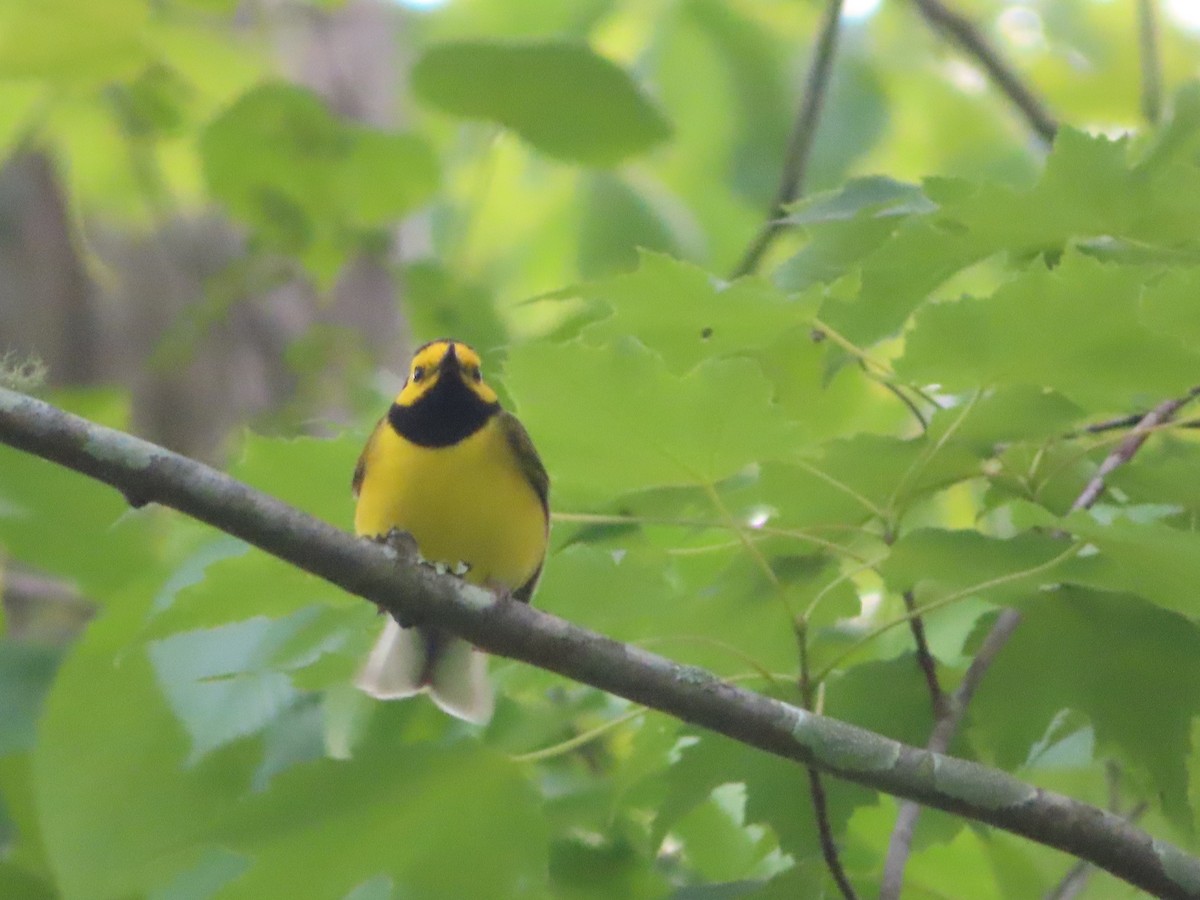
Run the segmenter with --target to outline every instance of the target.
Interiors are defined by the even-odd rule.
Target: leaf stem
[[[538,750],[509,756],[510,760],[517,763],[526,763],[542,761],[566,754],[643,715],[650,710],[646,707],[640,706],[620,716],[557,744]]]

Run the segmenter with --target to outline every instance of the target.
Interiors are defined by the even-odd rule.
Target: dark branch
[[[498,602],[492,593],[417,563],[415,549],[385,547],[339,530],[206,466],[139,439],[94,424],[35,399],[0,388],[0,441],[100,480],[124,493],[175,508],[368,600],[399,617],[429,622],[460,636],[487,651],[529,663],[626,698],[778,756],[875,789],[992,825],[1088,860],[1154,895],[1171,898],[1200,898],[1200,860],[1103,810],[1027,784],[1002,771],[907,745],[724,682],[703,669],[680,664],[589,631],[521,603]]]
[[[827,802],[823,782],[817,769],[810,767],[807,769],[814,811],[818,824],[818,834],[823,858],[830,873],[834,879],[845,900],[858,900],[858,895],[845,872],[840,859],[829,822]]]
[[[908,622],[914,638],[917,660],[925,678],[930,695],[933,715],[935,721],[939,720],[945,715],[946,697],[941,687],[936,670],[936,661],[928,647],[923,618],[918,614],[914,595],[911,590],[903,592],[903,600],[909,616]]]
[[[945,706],[944,714],[937,718],[926,748],[929,752],[946,753],[956,735],[975,691],[994,660],[1020,625],[1021,613],[1012,608],[1003,610],[985,638],[960,684]],[[1104,461],[1071,507],[1072,512],[1091,507],[1104,492],[1106,476],[1121,465],[1132,459],[1155,428],[1171,420],[1181,407],[1200,394],[1199,385],[1182,397],[1165,401],[1138,420],[1131,431]],[[895,900],[900,897],[906,864],[910,854],[916,823],[920,815],[919,803],[908,801],[900,805],[890,841],[881,884],[880,900]]]
[[[858,896],[842,865],[829,816],[826,795],[820,772],[815,767],[807,767],[809,788],[822,856],[831,875],[845,900],[858,900]],[[805,619],[799,619],[795,624],[795,636],[797,641],[800,673],[798,685],[803,709],[810,710],[814,709],[814,693],[810,670],[807,639],[808,628]]]
[[[732,274],[734,278],[752,273],[778,234],[786,225],[782,218],[788,205],[803,195],[809,161],[825,97],[827,93],[837,44],[842,5],[842,0],[829,0],[815,45],[812,61],[808,70],[803,94],[787,147],[780,181],[767,213],[767,220],[752,241]]]
[[[1041,102],[972,22],[960,13],[949,8],[940,0],[913,0],[923,17],[937,30],[945,35],[979,63],[985,70],[993,82],[1021,112],[1034,132],[1048,144],[1052,142],[1058,129],[1058,123]]]

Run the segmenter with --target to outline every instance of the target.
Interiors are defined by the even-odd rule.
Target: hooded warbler
[[[523,425],[499,405],[497,394],[483,381],[479,354],[465,343],[441,338],[417,349],[407,379],[386,415],[378,422],[357,463],[352,482],[357,501],[354,530],[363,536],[382,537],[394,529],[411,533],[424,559],[452,567],[466,566],[464,579],[528,603],[540,575],[548,541],[548,475]],[[403,628],[391,617],[356,680],[357,687],[380,699],[404,698],[427,690],[440,709],[478,725],[489,721],[495,704],[484,654],[461,639],[430,626]]]

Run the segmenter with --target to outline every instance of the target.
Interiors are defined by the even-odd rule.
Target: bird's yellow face
[[[396,405],[411,407],[433,391],[442,380],[449,378],[457,379],[486,404],[497,403],[498,395],[483,381],[480,356],[474,349],[464,343],[442,339],[431,342],[419,348],[414,356],[407,380],[395,400]]]

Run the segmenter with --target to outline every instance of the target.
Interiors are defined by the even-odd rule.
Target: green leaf
[[[1067,568],[1072,580],[1091,585],[1102,590],[1129,591],[1168,609],[1194,616],[1200,613],[1200,600],[1195,592],[1200,574],[1200,534],[1192,530],[1180,530],[1155,521],[1140,522],[1126,515],[1106,516],[1103,522],[1085,513],[1078,513],[1063,520],[1061,526],[1086,539],[1098,549],[1098,554],[1081,557]]]
[[[803,767],[720,736],[706,733],[682,751],[681,759],[665,774],[667,793],[654,824],[656,836],[666,834],[683,815],[708,798],[715,789],[727,784],[744,784],[746,792],[745,822],[768,825],[778,838],[780,848],[800,863],[820,857],[819,840],[810,798],[808,775]],[[854,784],[827,778],[824,782],[830,826],[836,840],[844,833],[851,814],[856,807],[873,802],[875,792]]]
[[[1120,467],[1108,476],[1108,483],[1135,502],[1175,505],[1190,513],[1200,512],[1200,481],[1192,477],[1200,468],[1200,447],[1185,436],[1163,435],[1146,443],[1131,462]],[[1186,420],[1194,417],[1185,410],[1179,417]]]
[[[143,893],[197,863],[207,833],[249,784],[251,770],[245,745],[210,756],[196,767],[185,769],[189,741],[160,694],[146,653],[125,643],[144,612],[144,603],[115,604],[93,624],[63,665],[46,704],[34,757],[36,794],[43,837],[58,888],[66,896],[113,898]]]
[[[333,439],[298,438],[282,439],[247,433],[241,444],[241,455],[230,468],[230,474],[317,517],[344,527],[351,522],[353,514],[352,476],[357,459],[366,441],[366,435],[348,432]]]
[[[493,348],[508,344],[507,327],[498,314],[494,295],[486,284],[470,281],[463,274],[431,261],[413,263],[404,269],[405,307],[414,340],[422,342],[449,335],[465,341],[485,355]]]
[[[14,3],[6,5],[0,16],[0,78],[9,79],[33,78],[66,84],[99,84],[133,72],[149,57],[151,50],[144,41],[149,7],[138,0],[118,0],[99,6],[78,0],[49,0],[35,4]]]
[[[759,366],[747,359],[707,360],[681,378],[671,374],[662,359],[634,341],[622,341],[602,350],[581,344],[528,346],[517,349],[507,363],[505,381],[519,402],[518,412],[529,429],[550,472],[557,495],[593,501],[652,486],[715,483],[757,460],[789,455],[795,428],[775,414],[770,387]]]
[[[1193,351],[1200,350],[1200,318],[1197,299],[1200,295],[1200,268],[1188,267],[1169,270],[1158,279],[1146,286],[1140,298],[1141,320],[1151,330],[1172,337]]]
[[[903,354],[896,367],[899,374],[916,382],[940,384],[944,390],[959,391],[982,385],[1022,385],[1054,389],[1081,405],[1103,410],[1129,408],[1181,394],[1194,384],[1200,364],[1200,354],[1183,348],[1177,341],[1148,330],[1138,319],[1138,297],[1148,273],[1139,267],[1113,267],[1070,252],[1053,271],[1038,263],[989,297],[928,306],[919,313]]]
[[[742,490],[730,490],[730,497],[736,499],[739,509],[764,508],[771,510],[771,526],[807,527],[821,525],[858,525],[880,514],[894,514],[908,508],[920,498],[979,474],[979,460],[962,446],[951,442],[940,446],[932,436],[909,439],[863,433],[850,438],[829,441],[821,447],[821,455],[799,463],[771,462],[763,464],[758,481]]]
[[[853,666],[831,678],[827,684],[825,713],[909,744],[921,746],[927,742],[933,723],[929,691],[913,654],[907,653],[891,660],[867,662]],[[879,699],[885,696],[888,702],[882,704]]]
[[[1040,442],[1064,436],[1077,426],[1083,416],[1083,410],[1059,393],[1027,385],[999,387],[983,396],[956,430],[956,438],[969,446],[982,458],[991,457],[1000,445],[1018,441]],[[942,420],[955,416],[958,411],[952,409],[939,412],[930,424],[939,426]]]
[[[602,843],[574,835],[554,842],[551,847],[550,872],[556,895],[573,900],[603,900],[610,897],[620,897],[632,900],[649,900],[664,896],[667,889],[663,875],[655,870],[651,862],[627,841],[607,841]]]
[[[802,225],[855,219],[861,216],[872,218],[884,218],[933,212],[937,207],[925,195],[920,186],[896,181],[885,176],[871,176],[848,180],[841,188],[810,196],[794,206],[784,220],[791,224]]]
[[[159,595],[170,604],[157,612],[141,632],[144,638],[154,638],[176,633],[217,626],[256,614],[275,617],[290,615],[315,606],[330,606],[343,609],[369,605],[319,578],[258,550],[243,548],[244,552],[227,555],[209,562],[201,575],[179,586],[176,593]]]
[[[297,701],[298,694],[285,674],[266,670],[267,662],[312,615],[301,613],[277,622],[259,617],[209,630],[182,633],[150,644],[147,649],[158,680],[175,716],[186,728],[192,744],[187,764],[194,765],[207,754],[239,738],[257,732]]]
[[[1192,223],[1200,213],[1198,195],[1180,187],[1200,181],[1200,172],[1189,162],[1166,155],[1136,167],[1127,163],[1127,141],[1094,136],[1063,127],[1039,182],[1028,191],[955,179],[926,179],[924,192],[939,210],[909,217],[888,238],[862,257],[862,289],[853,301],[830,300],[820,316],[852,341],[869,344],[896,331],[919,304],[954,274],[1002,251],[1017,259],[1040,253],[1057,253],[1072,240],[1099,236],[1126,238],[1135,243],[1172,248],[1196,243]],[[976,334],[958,342],[982,350]],[[987,347],[1007,346],[992,338]]]
[[[613,341],[631,335],[662,356],[673,373],[684,374],[706,359],[762,349],[777,341],[781,333],[798,328],[808,329],[818,298],[792,300],[758,277],[741,279],[732,283],[724,282],[698,267],[656,253],[643,253],[638,271],[585,286],[580,293],[584,298],[602,303],[613,311],[611,316],[584,329],[584,340],[590,343]],[[671,297],[671,303],[661,302],[663,297]]]
[[[684,217],[685,209],[661,191],[609,172],[596,172],[586,177],[584,185],[585,199],[581,214],[582,221],[579,239],[579,270],[582,276],[589,279],[635,269],[639,261],[639,249],[677,255],[681,254],[687,236],[676,233],[693,224]]]
[[[646,150],[670,136],[670,127],[662,114],[624,70],[582,44],[561,42],[501,43],[486,41],[460,41],[442,44],[428,49],[411,72],[414,89],[425,101],[457,116],[492,121],[511,128],[541,152],[567,161],[606,167]]]
[[[369,878],[390,875],[401,894],[433,898],[511,896],[544,883],[547,860],[547,828],[538,798],[515,764],[482,747],[468,745],[399,744],[376,736],[347,761],[323,760],[278,774],[266,792],[249,798],[215,833],[223,844],[254,859],[253,868],[226,888],[222,896],[236,898],[281,894],[341,897]]]
[[[971,710],[976,728],[984,730],[1001,766],[1009,768],[1021,765],[1059,711],[1067,708],[1084,713],[1094,725],[1098,752],[1118,751],[1125,762],[1150,775],[1165,812],[1175,824],[1190,828],[1185,761],[1190,753],[1191,722],[1200,710],[1200,633],[1190,619],[1155,606],[1138,597],[1065,586],[1023,607],[1023,621],[980,685]]]
[[[221,888],[241,875],[250,865],[246,858],[220,848],[207,851],[194,866],[180,873],[149,894],[148,900],[206,900],[218,894]]]
[[[428,200],[438,185],[438,167],[425,140],[414,135],[381,131],[338,121],[314,94],[292,85],[265,84],[248,91],[208,125],[199,141],[205,176],[212,192],[233,214],[253,225],[262,241],[274,249],[301,255],[323,275],[329,262],[350,249],[355,232],[392,223]]]
[[[999,605],[1036,593],[1040,588],[1057,583],[1070,558],[1071,542],[1043,533],[1023,533],[1007,539],[992,538],[973,530],[952,531],[928,528],[907,533],[898,540],[880,572],[892,590],[898,593],[914,588],[921,604],[951,595],[982,596]]]
[[[105,599],[109,590],[157,568],[156,549],[149,537],[162,514],[158,509],[131,512],[125,498],[108,486],[44,460],[4,446],[0,448],[0,541],[12,559],[77,582],[88,599]]]
[[[0,721],[5,724],[0,733],[0,756],[28,749],[34,745],[35,729],[44,698],[54,677],[62,653],[58,648],[19,643],[0,635]]]

